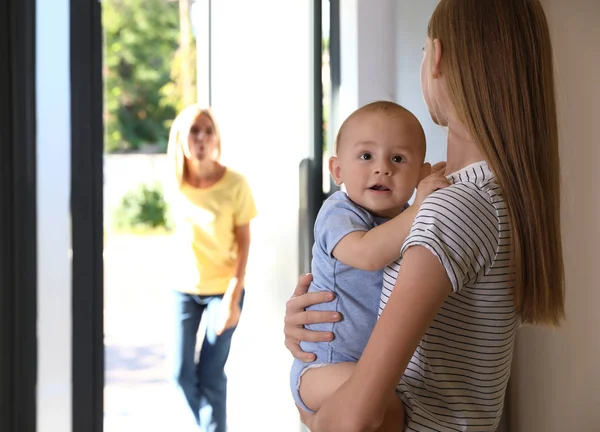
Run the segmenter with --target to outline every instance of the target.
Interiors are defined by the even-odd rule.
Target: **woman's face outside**
[[[184,154],[188,160],[199,163],[201,162],[216,161],[218,158],[218,143],[217,136],[214,125],[210,118],[204,115],[200,115],[192,124],[188,133],[187,145],[184,149]]]

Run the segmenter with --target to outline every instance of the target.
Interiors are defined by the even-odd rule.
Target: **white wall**
[[[376,100],[396,100],[396,73],[394,59],[396,40],[395,20],[396,0],[344,0],[340,2],[341,76],[339,120],[344,118],[359,107]]]
[[[440,0],[397,0],[396,13],[396,27],[397,31],[396,40],[396,101],[415,114],[421,123],[425,131],[427,142],[427,161],[435,163],[446,159],[446,131],[432,122],[422,97],[420,83],[420,66],[422,58],[422,47],[426,39],[428,21]]]
[[[517,341],[517,348],[510,389],[511,405],[511,432],[558,432],[566,431],[589,432],[600,431],[600,280],[597,273],[600,263],[597,246],[600,241],[600,195],[596,182],[597,162],[600,158],[598,142],[600,111],[600,81],[598,77],[600,66],[599,44],[600,40],[600,2],[596,0],[544,0],[554,44],[558,98],[562,173],[562,220],[564,257],[566,269],[567,319],[563,327],[556,331],[528,328],[521,329]]]
[[[393,100],[404,106],[417,116],[425,130],[428,146],[427,161],[436,162],[446,159],[446,132],[432,122],[421,96],[420,81],[420,66],[422,55],[421,49],[425,40],[428,21],[439,0],[345,0],[341,2],[341,62],[340,115],[342,120],[355,109],[374,100]]]
[[[71,147],[70,126],[70,101],[69,0],[44,1],[38,0],[36,6],[36,37],[37,169],[38,303],[38,357],[37,432],[71,432],[71,287],[69,198],[70,190],[70,153]]]

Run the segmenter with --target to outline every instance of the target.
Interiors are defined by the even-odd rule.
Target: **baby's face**
[[[384,115],[379,113],[365,113],[347,124],[339,142],[338,155],[330,160],[330,170],[337,184],[344,183],[348,195],[355,203],[379,216],[392,217],[398,215],[412,195],[418,182],[424,159],[425,143],[420,128],[415,126],[415,121],[401,117]]]

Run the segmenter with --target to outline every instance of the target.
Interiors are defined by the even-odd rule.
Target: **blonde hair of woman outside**
[[[175,181],[180,189],[183,184],[185,171],[186,167],[185,162],[185,146],[186,148],[190,129],[198,117],[204,116],[210,120],[214,127],[215,140],[216,140],[214,160],[219,162],[221,155],[221,141],[220,130],[211,109],[209,108],[203,108],[196,104],[193,104],[183,109],[173,122],[170,130],[168,148],[168,153],[171,164],[175,164],[170,173],[175,175]]]

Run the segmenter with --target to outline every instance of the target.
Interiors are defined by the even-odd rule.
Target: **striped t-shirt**
[[[500,421],[507,382],[509,378],[515,337],[518,321],[514,300],[515,273],[510,261],[511,245],[507,212],[501,190],[487,164],[481,161],[449,176],[450,186],[434,193],[425,199],[416,217],[409,235],[403,245],[400,258],[385,269],[379,314],[383,310],[394,287],[404,252],[410,247],[418,245],[426,247],[439,259],[448,274],[453,290],[419,344],[397,388],[406,409],[406,431],[494,431]]]

